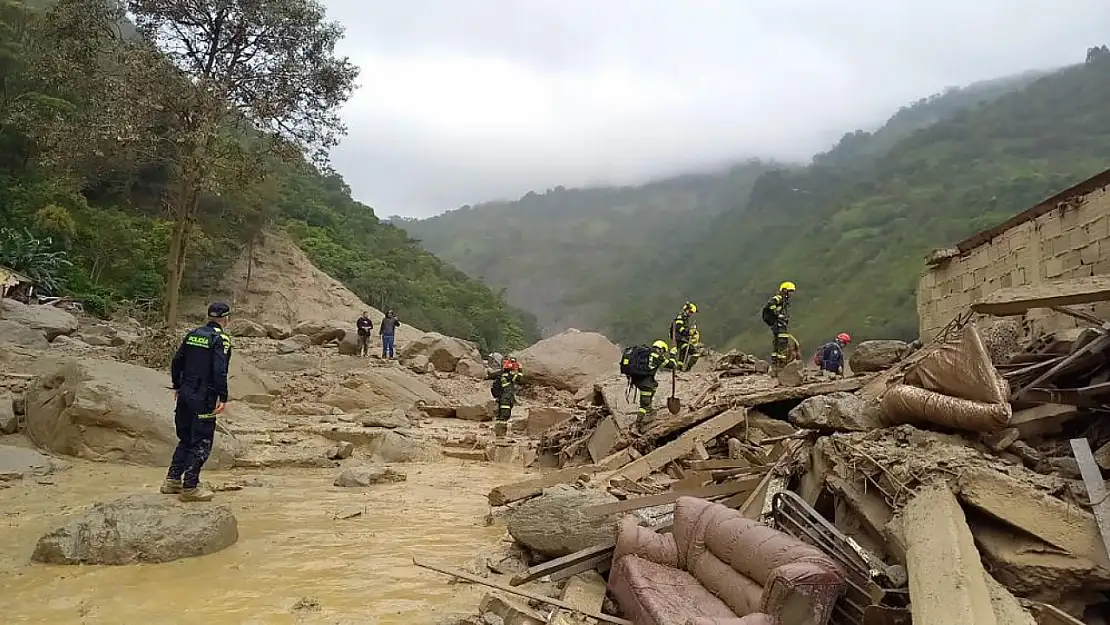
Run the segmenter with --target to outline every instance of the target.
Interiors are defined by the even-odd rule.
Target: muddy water
[[[122,566],[58,566],[28,563],[37,537],[62,523],[65,514],[101,499],[157,488],[163,470],[82,463],[47,479],[49,486],[30,478],[0,493],[0,621],[7,623],[100,623],[118,625],[161,623],[250,624],[308,623],[389,625],[434,623],[445,616],[473,612],[484,590],[471,584],[449,584],[446,577],[411,565],[414,556],[456,567],[496,546],[504,533],[503,527],[485,525],[485,496],[491,486],[520,477],[521,470],[504,466],[448,461],[434,464],[405,466],[408,482],[361,489],[343,489],[330,486],[337,470],[285,470],[274,472],[207,472],[204,479],[214,484],[243,480],[261,485],[217,494],[217,502],[230,505],[238,517],[240,538],[236,545],[220,553],[163,564]],[[355,518],[339,518],[361,511]]]

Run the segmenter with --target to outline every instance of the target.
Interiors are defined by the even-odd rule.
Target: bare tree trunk
[[[243,297],[246,298],[250,291],[250,286],[253,268],[254,251],[256,236],[252,235],[250,238],[248,245],[248,266]]]
[[[167,280],[164,313],[164,323],[167,328],[171,329],[175,327],[179,316],[179,301],[182,278],[182,268],[189,218],[184,207],[179,207],[179,211],[176,217],[174,229],[167,258]]]

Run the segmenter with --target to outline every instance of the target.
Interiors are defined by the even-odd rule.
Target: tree
[[[168,256],[164,321],[169,325],[176,323],[189,230],[195,218],[201,192],[217,193],[257,179],[265,173],[259,166],[270,152],[291,159],[304,154],[318,163],[325,163],[328,151],[346,131],[336,111],[352,94],[358,71],[346,58],[337,57],[334,50],[344,31],[339,24],[326,21],[324,8],[314,0],[127,0],[126,7],[140,34],[153,44],[193,87],[185,98],[177,94],[163,104],[178,121],[174,172],[177,183],[166,202],[175,225]]]

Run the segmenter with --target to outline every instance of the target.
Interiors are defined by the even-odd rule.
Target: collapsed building
[[[557,419],[516,429],[530,438],[534,462],[558,470],[493,489],[488,498],[526,559],[506,584],[466,573],[456,575],[500,590],[483,601],[483,622],[528,623],[687,623],[986,624],[1104,624],[1110,619],[1110,504],[1102,474],[1110,470],[1110,424],[1104,420],[1110,397],[1110,169],[948,249],[930,254],[918,293],[922,348],[891,341],[863,342],[851,356],[852,377],[830,380],[807,370],[773,378],[757,358],[731,353],[678,376],[682,410],[656,420],[642,432],[631,428],[635,407],[623,397],[620,377],[600,381]],[[775,535],[759,533],[744,523],[777,530]]]

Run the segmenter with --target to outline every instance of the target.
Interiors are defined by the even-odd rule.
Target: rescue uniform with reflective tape
[[[172,387],[177,393],[175,416],[176,433],[179,441],[173,455],[167,477],[170,481],[181,479],[184,490],[198,487],[200,471],[211,453],[216,427],[216,416],[213,412],[217,403],[228,401],[228,371],[231,355],[231,338],[216,321],[189,331],[171,362]]]
[[[498,412],[496,417],[498,421],[507,421],[510,419],[512,410],[515,405],[515,398],[516,386],[523,377],[522,371],[502,370],[499,377],[500,392],[498,396]]]
[[[658,382],[655,377],[660,368],[678,368],[678,363],[673,354],[651,346],[651,352],[648,358],[648,369],[653,373],[645,376],[630,376],[630,384],[637,389],[639,394],[639,400],[638,421],[644,421],[651,411],[654,395],[658,387]]]
[[[790,347],[790,339],[788,335],[789,315],[789,299],[780,294],[774,294],[764,307],[770,313],[764,317],[772,319],[768,322],[773,336],[772,349],[772,362],[779,365],[784,364],[787,360]]]

